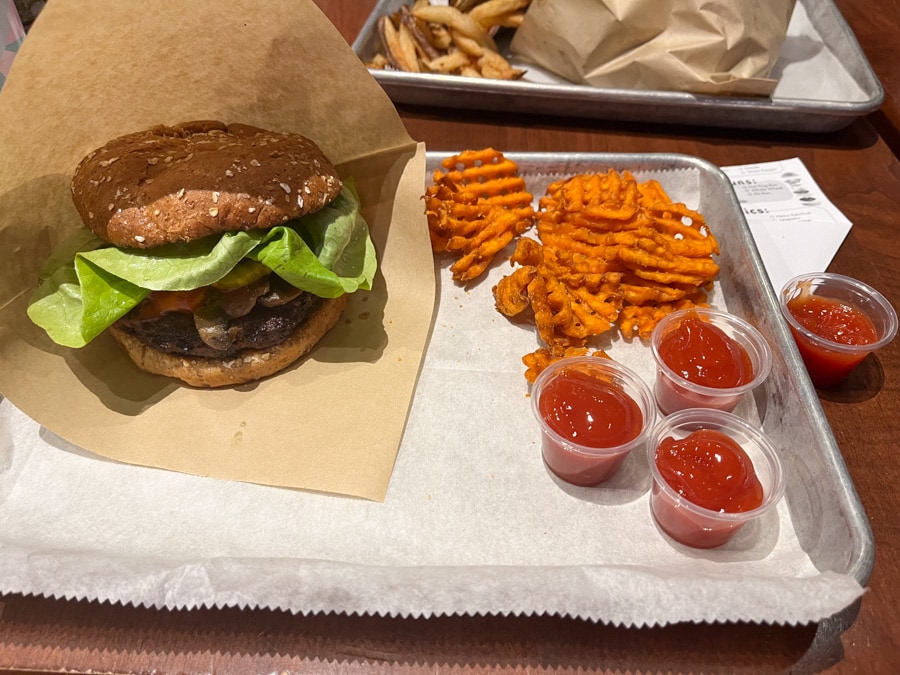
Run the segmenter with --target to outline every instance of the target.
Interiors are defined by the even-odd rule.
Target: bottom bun
[[[322,306],[302,325],[284,341],[266,350],[246,350],[235,356],[221,359],[177,355],[160,351],[147,345],[131,335],[113,326],[108,329],[112,335],[124,348],[137,367],[147,372],[176,378],[192,386],[209,388],[234,385],[251,382],[267,377],[285,369],[311,350],[338,321],[347,303],[347,294],[338,298],[325,300]]]

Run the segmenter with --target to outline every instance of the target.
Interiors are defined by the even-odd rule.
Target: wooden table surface
[[[836,5],[850,26],[864,50],[871,65],[882,84],[885,94],[884,100],[880,110],[871,116],[870,120],[896,154],[900,151],[900,40],[897,35],[900,30],[900,0],[834,0]]]
[[[857,605],[823,624],[797,627],[748,625],[679,625],[648,629],[625,629],[560,618],[453,617],[422,619],[333,616],[294,616],[284,612],[241,610],[160,611],[114,605],[16,596],[0,596],[0,667],[22,670],[114,672],[433,672],[764,673],[769,672],[900,673],[900,612],[896,588],[900,569],[899,497],[900,455],[895,450],[900,434],[900,343],[899,339],[873,357],[842,387],[819,394],[877,540],[876,562],[867,593]],[[900,299],[900,247],[896,246],[900,208],[900,163],[887,140],[898,106],[892,93],[883,112],[829,135],[808,135],[637,125],[403,107],[399,109],[411,136],[435,150],[491,146],[506,151],[680,152],[725,165],[800,157],[830,198],[855,224],[830,269],[866,280],[879,289],[897,306]],[[840,5],[886,84],[895,92],[900,84],[900,71],[880,51],[896,53],[896,43],[880,33],[879,8],[897,8],[897,0],[840,1]],[[350,42],[356,35],[375,0],[316,0]]]

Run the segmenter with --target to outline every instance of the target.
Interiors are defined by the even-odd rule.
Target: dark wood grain
[[[871,121],[896,154],[900,154],[900,0],[859,1],[855,0],[833,0],[856,36],[884,90],[885,96],[880,110],[872,116]]]
[[[239,610],[160,611],[114,605],[14,596],[0,598],[0,666],[25,669],[107,672],[326,672],[593,673],[900,673],[900,615],[896,592],[900,565],[899,497],[900,455],[895,450],[900,431],[900,340],[873,357],[842,387],[819,395],[874,531],[877,553],[868,592],[856,606],[820,625],[796,627],[745,625],[678,625],[661,628],[627,629],[553,617],[450,617],[423,619],[330,616],[295,616],[284,612]],[[724,165],[800,157],[832,200],[855,224],[830,269],[861,278],[881,289],[896,306],[900,297],[900,248],[896,244],[900,210],[900,163],[878,128],[892,111],[875,120],[859,120],[838,133],[814,136],[619,124],[415,108],[399,109],[411,135],[435,151],[490,146],[509,151],[681,152]],[[374,0],[316,0],[349,41],[356,36]],[[859,25],[877,22],[897,1],[859,0],[848,14]],[[864,48],[895,49],[872,34]]]

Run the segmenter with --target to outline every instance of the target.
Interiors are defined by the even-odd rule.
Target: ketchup
[[[635,439],[642,432],[643,416],[638,404],[624,391],[609,382],[576,370],[566,370],[547,384],[541,395],[539,406],[540,413],[552,429],[568,440],[583,446],[595,448],[613,448]]]
[[[788,312],[806,329],[825,340],[841,345],[862,346],[878,341],[878,333],[873,323],[865,313],[836,299],[806,294],[787,301]],[[834,350],[807,340],[792,327],[796,343],[814,385],[826,387],[839,383],[867,354],[866,350],[844,352],[838,348]]]
[[[787,302],[788,309],[801,325],[817,335],[832,342],[850,345],[865,345],[874,342],[878,339],[877,331],[869,317],[859,310],[836,299],[812,295],[801,295]]]
[[[542,452],[546,465],[555,475],[569,483],[582,486],[593,486],[605,481],[615,474],[644,430],[644,409],[623,389],[599,375],[586,373],[576,369],[564,369],[543,386],[537,401],[536,411],[554,434],[542,433]]]
[[[730,437],[716,430],[701,429],[680,440],[667,437],[659,444],[656,453],[656,464],[665,481],[677,492],[693,504],[716,512],[737,513],[749,511],[760,506],[763,500],[763,488],[745,451]]]
[[[667,366],[682,377],[695,384],[713,388],[729,388],[738,387],[753,380],[753,366],[747,351],[736,341],[719,328],[699,318],[687,317],[675,328],[664,335],[659,344],[659,355]]]

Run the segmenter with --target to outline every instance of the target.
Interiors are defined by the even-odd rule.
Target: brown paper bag
[[[384,499],[412,398],[435,307],[434,266],[421,199],[425,178],[424,147],[410,139],[393,105],[336,29],[310,0],[154,0],[53,0],[43,11],[22,46],[0,99],[0,393],[48,430],[96,455],[118,461],[218,478]],[[380,262],[373,290],[354,293],[341,321],[303,362],[270,379],[237,388],[199,391],[138,371],[107,334],[79,350],[59,347],[27,319],[25,310],[42,264],[54,247],[80,224],[70,196],[71,175],[82,156],[117,135],[151,126],[200,119],[218,119],[301,133],[314,139],[337,166],[340,174],[355,181]]]
[[[770,95],[778,82],[768,78],[785,36],[795,0],[534,0],[510,46],[514,53],[572,82],[606,88],[676,91],[722,95]]]

